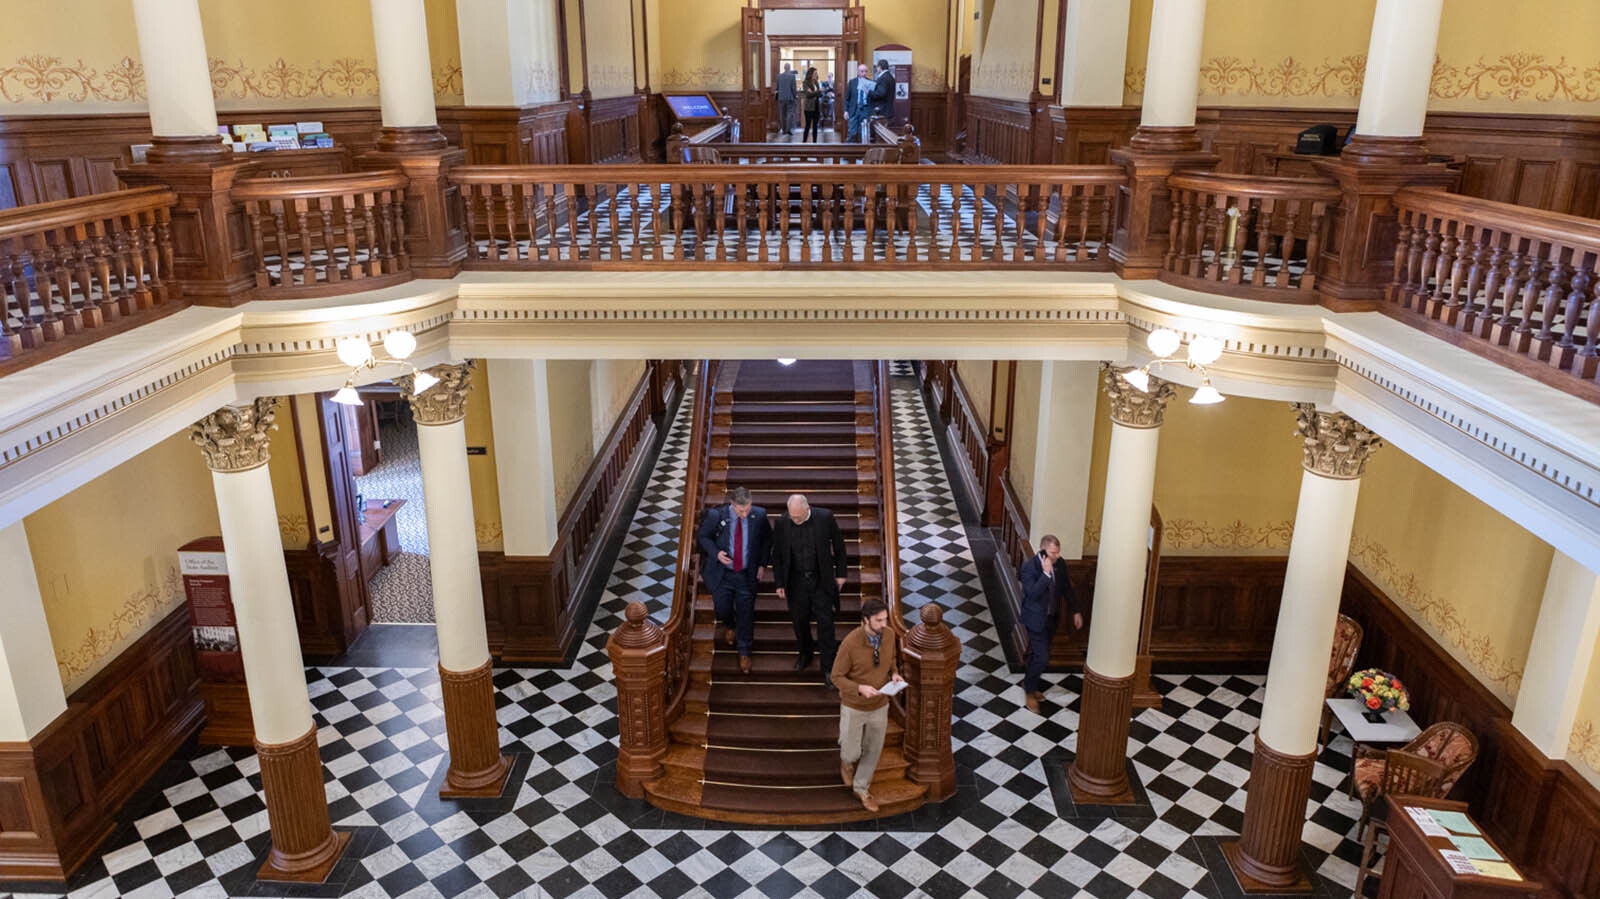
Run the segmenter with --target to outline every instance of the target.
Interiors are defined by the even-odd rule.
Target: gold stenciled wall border
[[[698,89],[721,90],[739,90],[741,85],[741,73],[737,70],[730,70],[707,66],[686,70],[674,68],[662,73],[662,84],[666,90],[689,90]]]
[[[1560,102],[1592,102],[1600,99],[1600,60],[1583,68],[1562,57],[1551,60],[1539,53],[1511,52],[1491,61],[1481,56],[1475,63],[1455,64],[1436,57],[1430,87],[1430,97],[1440,100],[1508,101],[1545,103]],[[1318,97],[1359,97],[1366,59],[1362,54],[1310,64],[1290,56],[1271,63],[1228,56],[1209,57],[1201,65],[1201,96]],[[1135,96],[1143,95],[1147,71],[1142,67],[1129,67],[1125,73],[1125,92]]]
[[[219,99],[293,99],[378,96],[378,78],[375,61],[348,57],[301,66],[281,57],[258,68],[240,61],[232,62],[213,57],[208,60],[214,95]],[[118,103],[144,101],[147,96],[142,63],[126,56],[101,70],[82,61],[37,54],[19,57],[12,65],[0,66],[0,98],[10,103]],[[463,96],[461,64],[452,58],[436,68],[433,74],[435,95],[447,97]]]
[[[1181,550],[1202,550],[1210,553],[1235,552],[1259,552],[1263,550],[1280,550],[1287,552],[1293,532],[1293,522],[1288,520],[1252,524],[1239,520],[1220,523],[1178,518],[1163,520],[1162,552]],[[1084,552],[1089,553],[1098,551],[1100,539],[1100,522],[1096,520],[1085,521]]]
[[[1595,722],[1584,720],[1577,723],[1569,739],[1568,750],[1569,755],[1579,761],[1592,773],[1591,780],[1600,780],[1600,729]]]
[[[100,661],[125,648],[135,638],[149,630],[151,623],[168,613],[183,600],[181,580],[177,567],[172,565],[161,582],[136,592],[128,597],[117,612],[100,628],[90,627],[76,647],[66,650],[57,649],[58,668],[63,684],[68,692],[81,685],[80,680],[88,672],[96,670]]]

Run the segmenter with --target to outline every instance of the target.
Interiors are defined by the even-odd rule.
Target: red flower
[[[1373,685],[1373,679],[1370,677],[1365,677],[1362,682],[1362,689],[1370,689]]]
[[[1366,705],[1371,709],[1375,710],[1381,707],[1382,703],[1380,699],[1376,696],[1370,696],[1366,701]]]

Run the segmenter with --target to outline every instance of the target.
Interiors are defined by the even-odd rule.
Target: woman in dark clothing
[[[804,117],[803,140],[820,140],[820,100],[823,93],[817,70],[814,66],[807,69],[802,91]]]

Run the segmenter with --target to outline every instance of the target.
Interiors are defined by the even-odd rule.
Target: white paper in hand
[[[889,696],[893,696],[904,690],[907,682],[903,681],[891,681],[883,686],[878,691],[880,695]]]

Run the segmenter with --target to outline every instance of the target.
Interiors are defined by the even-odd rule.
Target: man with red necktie
[[[701,574],[712,594],[715,615],[718,624],[716,639],[725,645],[737,647],[740,671],[747,674],[752,671],[751,650],[754,634],[754,603],[760,570],[767,560],[772,530],[764,508],[753,504],[749,489],[737,487],[728,491],[726,504],[707,510],[697,531],[697,543],[702,555]]]

